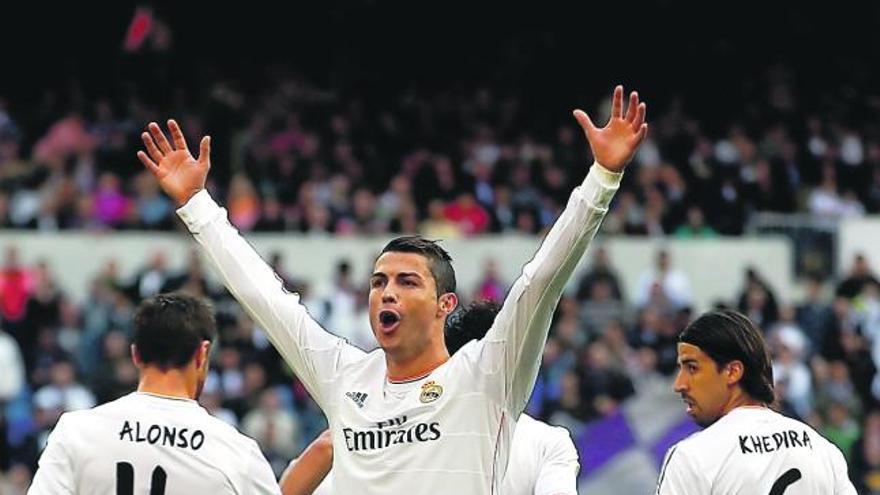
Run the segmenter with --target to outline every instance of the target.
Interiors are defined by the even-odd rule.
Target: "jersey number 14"
[[[116,495],[134,495],[134,469],[131,463],[125,462],[118,462],[116,465]],[[165,470],[160,466],[156,466],[152,473],[150,495],[164,495],[167,477]]]

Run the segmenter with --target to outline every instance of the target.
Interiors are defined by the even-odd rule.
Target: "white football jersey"
[[[848,477],[845,459],[839,449],[807,425],[764,407],[739,407],[728,413],[706,429],[694,434],[669,449],[658,482],[657,495],[855,495],[856,491]]]
[[[225,423],[211,416],[196,401],[135,392],[90,410],[69,412],[61,416],[39,461],[39,467],[29,491],[29,495],[130,495],[137,494],[166,495],[209,494],[213,495],[252,494],[281,494],[271,468],[255,442]]]
[[[509,447],[515,423],[532,391],[553,311],[570,276],[599,227],[621,177],[594,165],[581,187],[575,189],[567,205],[531,262],[524,267],[485,338],[468,344],[427,376],[404,384],[387,381],[386,358],[381,348],[367,354],[321,328],[310,316],[295,294],[287,293],[271,269],[229,223],[226,212],[213,201],[207,191],[198,192],[178,212],[223,279],[227,288],[269,335],[270,340],[316,400],[328,418],[334,448],[333,475],[336,493],[425,495],[438,493],[483,494],[497,493],[507,465]]]
[[[577,477],[579,470],[578,454],[569,433],[565,428],[552,426],[522,414],[519,419],[513,438],[507,473],[502,483],[501,495],[577,495]],[[313,493],[313,495],[332,495],[332,477],[328,476]]]
[[[577,478],[579,470],[578,454],[568,430],[562,427],[552,426],[534,419],[526,414],[521,414],[513,438],[509,463],[503,485],[502,495],[577,495]]]

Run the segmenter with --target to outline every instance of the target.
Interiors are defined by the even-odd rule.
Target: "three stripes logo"
[[[368,395],[367,393],[359,392],[346,392],[345,395],[351,399],[359,408],[363,407]]]

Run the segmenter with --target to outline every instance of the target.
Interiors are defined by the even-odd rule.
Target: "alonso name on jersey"
[[[205,433],[199,429],[192,429],[183,427],[165,426],[155,424],[147,425],[142,425],[140,421],[134,420],[124,420],[119,433],[119,439],[135,443],[146,443],[170,447],[185,448],[197,451],[205,444]]]

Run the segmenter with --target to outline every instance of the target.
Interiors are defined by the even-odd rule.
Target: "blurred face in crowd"
[[[51,379],[53,384],[60,387],[65,387],[75,383],[75,371],[72,365],[67,362],[59,362],[52,367],[51,374]]]
[[[866,276],[870,274],[870,269],[868,264],[866,260],[863,256],[857,256],[854,265],[853,273],[857,276]]]
[[[682,398],[687,405],[686,411],[702,428],[711,425],[728,411],[735,392],[739,387],[738,383],[743,373],[742,362],[733,361],[723,366],[719,365],[698,347],[687,343],[678,343],[678,358],[679,370],[674,383],[674,389]]]
[[[445,347],[443,339],[443,327],[447,316],[456,307],[457,299],[454,293],[438,294],[436,282],[429,266],[430,261],[426,256],[416,253],[390,251],[383,254],[376,261],[373,274],[370,279],[369,307],[371,328],[380,346],[393,358],[399,360],[410,360],[417,357],[433,346],[439,345]]]
[[[668,271],[670,265],[669,254],[664,249],[657,254],[656,262],[657,264],[657,269],[662,272]]]

